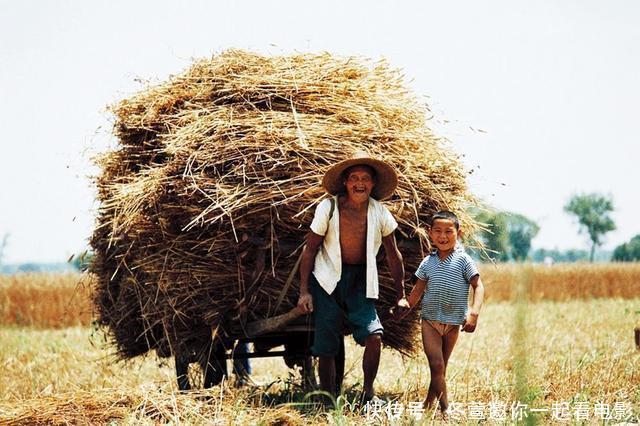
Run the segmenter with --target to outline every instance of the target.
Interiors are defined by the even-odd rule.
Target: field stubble
[[[33,306],[23,314],[21,322],[41,304],[50,304],[42,312],[25,323],[7,321],[7,289],[19,285],[15,280],[11,286],[0,282],[3,324],[0,329],[0,363],[3,373],[0,396],[0,423],[70,422],[103,423],[112,420],[129,424],[167,422],[207,423],[217,419],[222,422],[298,424],[334,422],[359,423],[364,418],[353,413],[307,411],[296,405],[303,397],[281,358],[254,360],[254,380],[262,385],[238,390],[227,386],[214,388],[209,393],[184,395],[175,392],[173,365],[150,356],[125,363],[114,363],[104,345],[104,335],[82,325],[66,326],[50,320],[64,318],[60,313],[82,312],[86,306],[74,291],[61,298],[60,312],[54,313],[52,293],[29,291],[23,299]],[[626,294],[627,289],[617,288],[608,290],[619,296],[612,298],[580,298],[571,300],[556,287],[543,290],[546,296],[553,294],[558,300],[538,300],[536,276],[541,268],[528,269],[531,279],[519,304],[505,300],[498,279],[483,269],[489,293],[476,333],[462,335],[450,361],[448,376],[450,400],[467,406],[474,403],[504,402],[508,406],[516,400],[526,402],[532,407],[549,408],[554,403],[587,404],[626,402],[637,412],[640,402],[640,352],[634,348],[633,325],[640,325],[640,292]],[[410,360],[387,350],[383,354],[376,386],[382,399],[395,399],[406,406],[424,398],[429,381],[428,365],[423,355]],[[360,365],[362,351],[348,338],[346,390],[358,388],[362,381]],[[594,277],[594,270],[581,271],[575,268],[571,282],[561,288],[588,287],[579,277]],[[638,264],[625,270],[638,278]],[[607,277],[622,274],[605,268]],[[46,326],[37,323],[36,318],[46,319]],[[410,423],[412,418],[405,415],[402,423]],[[75,285],[78,278],[65,277]],[[14,297],[10,306],[18,306]],[[509,288],[511,297],[516,286]]]

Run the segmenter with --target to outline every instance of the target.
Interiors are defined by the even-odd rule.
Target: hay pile
[[[426,128],[426,109],[405,88],[401,74],[383,62],[374,63],[360,58],[305,54],[285,57],[265,57],[233,49],[195,64],[185,72],[119,103],[112,108],[119,146],[99,159],[102,172],[96,180],[100,205],[97,227],[91,241],[96,257],[92,271],[99,277],[95,298],[99,322],[111,331],[120,356],[127,359],[156,348],[166,355],[169,347],[214,327],[224,336],[238,337],[238,325],[289,311],[297,302],[297,277],[283,297],[279,296],[297,259],[316,204],[325,196],[319,184],[328,167],[361,149],[394,165],[401,181],[394,197],[386,203],[400,224],[398,235],[408,276],[414,272],[427,247],[425,223],[433,211],[446,208],[461,213],[464,228],[471,230],[475,225],[463,211],[472,198],[467,192],[464,170],[459,159]],[[393,284],[383,261],[379,310],[386,329],[384,344],[405,353],[413,352],[417,327],[411,322],[395,323],[387,312],[394,299]],[[413,242],[412,250],[402,248]]]

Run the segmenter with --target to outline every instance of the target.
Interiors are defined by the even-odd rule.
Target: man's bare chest
[[[341,239],[347,237],[359,240],[361,238],[365,238],[367,230],[367,215],[360,212],[353,212],[348,210],[340,213],[340,231]]]

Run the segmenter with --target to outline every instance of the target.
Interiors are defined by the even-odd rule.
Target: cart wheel
[[[175,354],[175,366],[178,388],[179,390],[184,391],[191,389],[191,384],[189,378],[189,370],[190,360],[182,354]]]
[[[316,378],[316,363],[314,357],[309,354],[308,335],[294,335],[288,337],[287,341],[284,343],[285,351],[283,358],[287,367],[301,373],[301,383],[302,389],[306,392],[314,391],[318,389],[318,382]]]
[[[227,369],[225,355],[226,351],[221,344],[217,344],[212,348],[205,347],[199,354],[190,353],[175,355],[175,363],[178,386],[179,390],[202,389],[218,385],[227,375]]]
[[[220,384],[228,375],[226,357],[226,351],[223,345],[219,343],[213,345],[213,347],[208,357],[203,357],[199,363],[204,374],[203,373],[204,383],[203,381],[204,388],[209,388]]]
[[[309,392],[317,389],[318,387],[315,371],[315,367],[313,357],[309,356],[304,358],[301,369],[302,383],[302,387],[305,392]]]

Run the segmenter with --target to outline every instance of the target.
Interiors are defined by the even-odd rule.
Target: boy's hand
[[[303,314],[307,314],[311,312],[313,312],[313,302],[311,294],[309,292],[305,292],[300,294],[299,299],[297,304],[298,308]]]
[[[461,330],[464,332],[472,333],[474,332],[477,325],[477,322],[479,314],[476,312],[470,312],[465,319]]]

